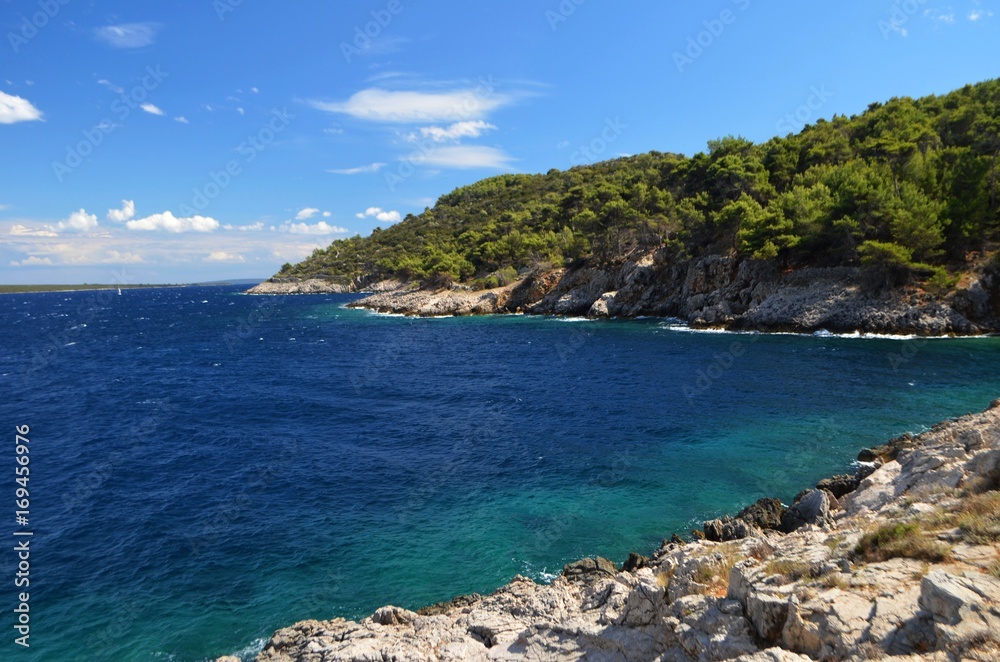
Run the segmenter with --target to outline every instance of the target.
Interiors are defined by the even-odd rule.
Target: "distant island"
[[[359,304],[373,309],[419,315],[521,312],[599,317],[672,316],[699,326],[745,329],[970,335],[1000,331],[1000,186],[1000,80],[990,80],[938,96],[873,103],[861,115],[821,120],[797,133],[758,144],[732,136],[709,142],[708,151],[693,156],[656,152],[540,175],[504,175],[486,179],[443,196],[434,207],[370,235],[335,241],[297,265],[288,264],[251,294],[378,291]]]
[[[0,285],[0,294],[13,293],[59,292],[125,289],[141,289],[175,287],[184,286],[173,284],[33,284],[29,285]]]
[[[250,285],[260,283],[259,279],[231,279],[218,281],[184,284],[51,284],[0,285],[0,294],[11,293],[59,292],[129,289],[169,288],[195,286],[227,286]]]

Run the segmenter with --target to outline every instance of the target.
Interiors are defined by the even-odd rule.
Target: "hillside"
[[[709,142],[708,151],[691,156],[656,152],[540,175],[504,175],[486,179],[443,196],[433,208],[366,237],[339,240],[296,265],[284,265],[276,280],[322,278],[353,289],[389,278],[441,287],[458,281],[483,289],[515,281],[519,272],[569,266],[612,264],[640,249],[663,247],[677,260],[717,255],[776,261],[784,268],[872,265],[889,285],[918,280],[937,290],[951,289],[976,253],[991,251],[1000,231],[997,171],[1000,158],[1000,80],[991,80],[938,96],[875,103],[858,116],[822,120],[798,133],[757,144],[732,136]]]

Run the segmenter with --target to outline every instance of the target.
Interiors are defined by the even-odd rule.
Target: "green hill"
[[[356,284],[392,277],[436,286],[458,281],[489,287],[510,282],[523,270],[589,263],[615,263],[636,249],[665,246],[679,258],[732,254],[780,261],[786,266],[878,265],[889,281],[926,280],[939,289],[951,287],[970,253],[989,249],[1000,233],[997,175],[1000,158],[1000,80],[991,80],[939,96],[874,103],[861,115],[821,120],[796,134],[757,144],[735,136],[709,142],[708,151],[693,156],[656,152],[540,175],[504,175],[486,179],[443,196],[432,209],[368,236],[339,240],[295,266],[286,264],[276,278],[322,278]]]

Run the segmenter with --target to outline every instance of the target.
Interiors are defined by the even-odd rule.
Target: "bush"
[[[931,267],[928,265],[931,270],[933,275],[926,281],[926,288],[931,292],[937,294],[943,294],[953,289],[959,280],[959,276],[951,276],[943,267]]]
[[[891,524],[880,527],[877,531],[864,535],[855,548],[855,554],[859,560],[867,562],[879,562],[894,558],[908,558],[932,562],[939,562],[949,559],[950,551],[947,546],[930,540],[925,536],[917,522]]]
[[[958,515],[957,524],[967,541],[974,544],[988,544],[1000,542],[1000,492],[994,491],[968,498],[963,504]]]

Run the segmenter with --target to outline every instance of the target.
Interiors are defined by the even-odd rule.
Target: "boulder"
[[[607,318],[611,316],[608,305],[613,303],[617,292],[608,292],[601,295],[591,306],[587,314],[587,318]]]
[[[1000,613],[988,604],[1000,601],[1000,582],[988,577],[960,577],[941,570],[933,570],[923,577],[921,583],[919,605],[932,614],[939,647],[955,652],[961,651],[975,641],[995,637],[1000,631]]]
[[[736,518],[741,519],[763,530],[776,529],[780,526],[784,509],[780,500],[775,498],[763,498],[739,512]]]
[[[408,625],[413,623],[419,615],[414,612],[390,605],[379,608],[371,617],[373,622],[383,625],[390,626]]]
[[[639,569],[649,566],[650,560],[648,557],[639,554],[635,552],[632,552],[624,563],[622,569],[624,572],[633,572]]]
[[[742,539],[756,535],[761,533],[760,529],[748,521],[739,518],[735,519],[725,515],[725,517],[705,522],[704,527],[704,535],[707,540],[718,542],[723,542]]]
[[[826,492],[820,489],[810,491],[786,511],[781,520],[781,530],[786,533],[794,531],[807,524],[824,524],[829,518],[831,504]]]

